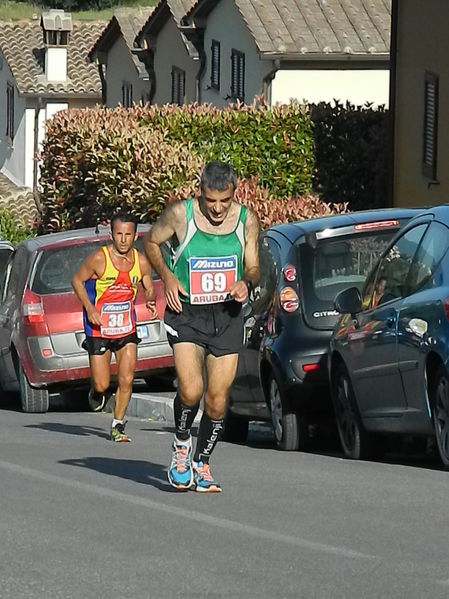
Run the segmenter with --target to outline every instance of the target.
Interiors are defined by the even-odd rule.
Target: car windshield
[[[301,286],[305,320],[314,328],[325,329],[333,329],[339,315],[334,309],[333,301],[337,293],[349,287],[356,286],[361,290],[367,276],[397,230],[395,229],[388,232],[356,234],[325,239],[319,242],[315,249],[306,243],[298,247],[300,254]]]
[[[41,295],[56,293],[60,293],[72,291],[71,280],[75,272],[86,257],[100,247],[108,242],[104,240],[100,241],[88,242],[45,250],[40,253],[32,283],[32,291]],[[143,253],[143,236],[140,236],[135,243],[136,249]],[[153,272],[153,278],[158,278],[155,272]]]

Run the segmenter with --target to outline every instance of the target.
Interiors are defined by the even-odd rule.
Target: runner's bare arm
[[[167,206],[157,221],[152,227],[145,237],[144,244],[145,252],[152,266],[156,271],[164,282],[167,305],[173,310],[177,312],[182,312],[182,305],[179,299],[179,293],[187,296],[187,293],[179,281],[173,274],[168,267],[163,257],[160,246],[175,235],[179,239],[183,238],[185,230],[185,207],[182,201],[178,201]]]
[[[158,317],[156,306],[155,297],[154,286],[151,274],[151,267],[148,261],[145,256],[139,253],[139,263],[142,276],[142,280],[141,281],[145,296],[146,304],[147,309],[150,313],[152,319]]]
[[[252,210],[248,210],[245,226],[245,237],[246,241],[244,255],[244,275],[242,280],[236,281],[229,291],[236,301],[244,302],[248,298],[249,287],[257,284],[260,277],[258,245],[259,229],[259,221],[257,216]]]
[[[105,259],[103,251],[99,250],[88,256],[80,266],[73,276],[71,282],[76,295],[77,295],[86,311],[88,319],[93,325],[101,325],[100,315],[89,299],[84,284],[87,280],[92,278],[95,279],[99,277],[103,274],[105,267]]]

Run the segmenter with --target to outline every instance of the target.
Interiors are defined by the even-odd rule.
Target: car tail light
[[[276,331],[276,327],[275,314],[273,308],[271,308],[268,314],[266,324],[266,329],[268,334],[270,335],[274,335]]]
[[[443,306],[445,315],[448,321],[449,321],[449,297],[447,297],[443,302]]]
[[[399,220],[394,220],[378,221],[356,224],[353,229],[357,231],[366,230],[379,229],[395,227],[399,226]]]
[[[284,279],[288,282],[292,282],[296,280],[297,274],[295,266],[291,264],[286,264],[283,269],[283,273]]]
[[[304,372],[310,372],[320,370],[320,364],[318,363],[307,363],[309,364],[304,364],[302,367]]]
[[[44,311],[42,302],[40,297],[27,289],[25,292],[24,297],[22,303],[22,312],[23,316],[28,323],[40,323],[44,322]]]
[[[297,310],[299,306],[299,300],[298,296],[296,292],[292,287],[287,286],[282,289],[280,296],[280,305],[283,310],[289,313],[291,313]]]

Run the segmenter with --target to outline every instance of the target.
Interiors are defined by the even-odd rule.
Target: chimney
[[[69,39],[69,35],[73,28],[71,14],[59,9],[52,9],[42,13],[41,22],[45,47],[45,74],[47,81],[56,82],[65,82],[67,79],[67,48]]]

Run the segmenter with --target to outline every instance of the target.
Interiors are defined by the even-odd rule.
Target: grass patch
[[[26,19],[39,18],[45,9],[41,6],[34,5],[26,2],[16,2],[12,0],[0,0],[0,21],[13,21]],[[155,6],[157,0],[130,0],[127,2],[119,3],[110,8],[99,10],[73,11],[71,12],[73,20],[109,20],[112,16],[116,8],[125,7]]]

